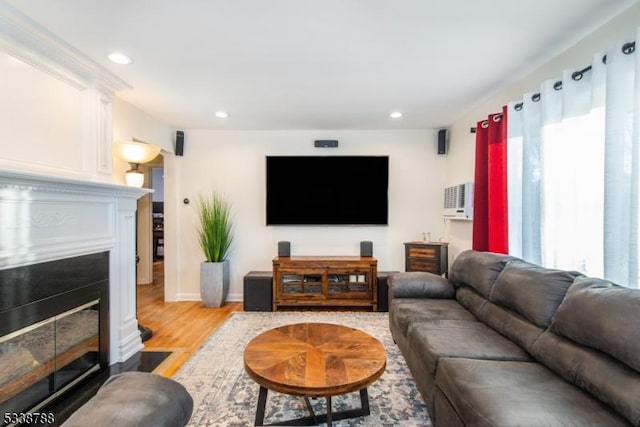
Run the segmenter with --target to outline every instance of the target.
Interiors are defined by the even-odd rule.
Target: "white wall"
[[[2,158],[38,172],[38,166],[65,170],[71,173],[83,174],[85,168],[83,155],[84,149],[82,128],[83,120],[83,91],[18,59],[0,52],[0,91],[2,95],[0,103],[0,129],[2,129]],[[48,140],[48,144],[41,143]]]
[[[224,131],[185,130],[185,156],[176,158],[178,203],[177,210],[178,262],[176,299],[199,299],[199,265],[204,259],[197,242],[196,231],[197,218],[195,207],[198,195],[217,190],[226,195],[232,204],[235,233],[235,240],[230,258],[231,278],[230,299],[241,299],[243,276],[251,270],[272,270],[271,262],[277,251],[277,241],[290,240],[292,255],[358,255],[360,240],[373,240],[374,255],[379,261],[379,270],[404,270],[403,242],[420,239],[423,232],[431,232],[434,239],[442,235],[444,227],[442,219],[442,196],[446,173],[446,157],[437,155],[437,133],[433,130],[380,131]],[[266,155],[389,155],[389,226],[363,227],[315,227],[265,226],[265,159]],[[314,139],[338,139],[340,145],[338,149],[313,148]],[[181,202],[185,197],[192,201],[188,205]]]
[[[113,100],[113,136],[114,140],[125,140],[130,141],[135,138],[160,146],[164,152],[174,153],[175,128],[170,124],[159,120],[136,107],[120,99],[116,96]]]
[[[559,79],[564,69],[579,70],[590,64],[594,54],[603,51],[617,40],[624,39],[633,40],[635,30],[640,24],[640,2],[627,10],[577,43],[572,47],[525,76],[491,94],[487,94],[487,99],[481,101],[467,112],[450,127],[450,147],[447,168],[447,186],[473,180],[474,166],[475,135],[470,133],[470,127],[475,127],[477,122],[486,118],[489,114],[500,112],[502,108],[509,101],[521,99],[523,94],[529,92],[538,92],[540,83],[548,79]],[[449,255],[451,260],[462,251],[471,248],[472,222],[452,221],[449,236]]]

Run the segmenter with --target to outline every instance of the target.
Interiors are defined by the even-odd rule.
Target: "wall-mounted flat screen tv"
[[[266,225],[388,225],[388,156],[266,156]]]

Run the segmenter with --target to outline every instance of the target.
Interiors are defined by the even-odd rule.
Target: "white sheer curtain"
[[[597,55],[593,62],[591,71],[583,74],[581,79],[575,80],[570,72],[564,72],[562,90],[555,90],[552,83],[546,82],[541,98],[548,102],[543,102],[543,126],[541,142],[542,200],[542,264],[564,269],[575,269],[593,276],[603,277],[603,208],[604,204],[603,187],[604,165],[604,102],[603,91],[604,77],[602,55]]]
[[[509,243],[510,253],[546,267],[581,271],[591,276],[603,277],[625,286],[638,287],[640,220],[639,200],[640,176],[640,59],[622,42],[606,51],[606,66],[602,54],[595,55],[589,70],[583,72],[565,71],[561,80],[544,81],[538,93],[525,94],[523,100],[508,104],[508,151]]]
[[[606,79],[606,133],[604,186],[605,190],[604,223],[604,233],[605,246],[604,265],[605,277],[617,283],[638,286],[638,239],[639,219],[638,198],[640,157],[639,159],[640,133],[640,61],[637,53],[630,53],[631,45],[621,42],[607,54]]]
[[[507,173],[508,177],[509,243],[509,253],[537,264],[542,264],[541,233],[541,181],[540,158],[540,140],[542,127],[540,98],[529,92],[520,103],[513,102],[508,104],[507,122],[508,126],[508,145],[507,149],[508,165]]]

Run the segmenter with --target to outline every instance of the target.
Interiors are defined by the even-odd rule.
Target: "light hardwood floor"
[[[137,286],[137,313],[140,324],[150,328],[153,332],[153,336],[145,342],[145,351],[173,351],[172,355],[153,372],[169,377],[194,354],[207,338],[235,311],[242,311],[242,303],[237,302],[227,303],[221,308],[207,308],[200,302],[164,302],[163,291],[164,286],[163,267],[162,262],[155,262],[154,267],[154,283]]]

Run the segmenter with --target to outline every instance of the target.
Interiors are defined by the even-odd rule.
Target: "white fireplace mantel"
[[[98,252],[108,251],[110,255],[110,289],[109,293],[110,315],[110,364],[125,361],[143,347],[138,329],[136,314],[136,251],[135,247],[137,199],[152,191],[118,185],[12,171],[0,171],[0,270]]]

